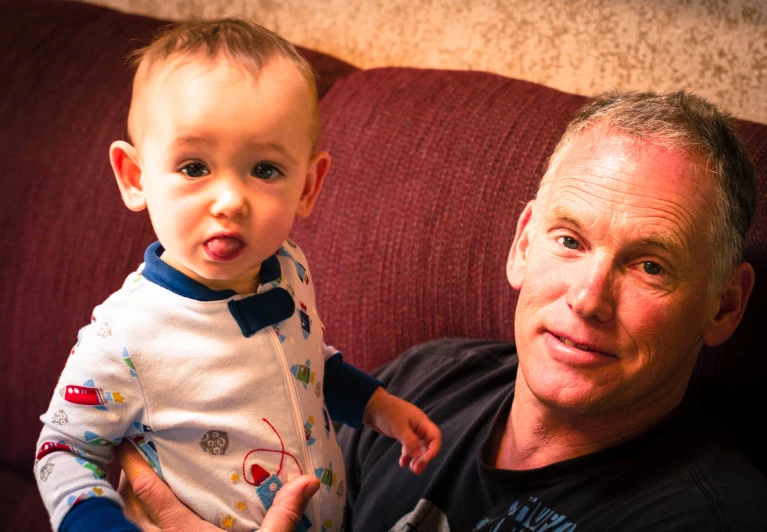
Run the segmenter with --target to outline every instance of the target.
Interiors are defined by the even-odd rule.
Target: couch
[[[310,259],[328,340],[360,368],[372,370],[416,343],[442,337],[512,339],[516,294],[505,280],[505,260],[522,207],[533,195],[547,160],[571,115],[586,99],[535,84],[481,72],[386,68],[365,71],[316,51],[302,50],[317,71],[324,131],[320,145],[333,156],[333,165],[313,216],[297,224],[292,235]],[[87,322],[91,311],[142,261],[143,251],[154,238],[146,213],[132,213],[122,205],[106,152],[112,139],[125,138],[131,76],[124,57],[165,22],[71,1],[0,0],[0,19],[8,22],[0,36],[0,162],[0,236],[4,251],[0,263],[0,344],[2,351],[0,419],[11,435],[0,449],[0,521],[11,530],[47,530],[47,518],[32,475],[35,443],[41,427],[38,417],[45,409],[79,328]],[[703,352],[693,380],[710,412],[728,423],[740,448],[763,471],[767,471],[764,443],[757,437],[767,404],[762,388],[767,376],[767,358],[760,335],[767,320],[767,125],[739,120],[737,126],[758,169],[760,202],[745,252],[757,271],[757,283],[742,326],[726,345]]]

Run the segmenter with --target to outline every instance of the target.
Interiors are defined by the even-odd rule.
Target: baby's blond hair
[[[256,77],[260,74],[264,65],[275,57],[283,57],[296,66],[307,82],[312,100],[313,116],[310,134],[313,150],[318,139],[320,127],[315,73],[310,65],[291,43],[268,29],[242,18],[222,18],[209,20],[191,19],[170,24],[157,33],[149,44],[132,52],[128,58],[136,70],[133,87],[133,94],[128,121],[128,132],[133,140],[136,130],[135,105],[142,86],[146,83],[152,67],[176,57],[195,56],[210,60],[222,57],[242,64]]]

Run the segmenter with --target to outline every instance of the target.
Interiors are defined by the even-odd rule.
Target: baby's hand
[[[380,386],[372,395],[367,405],[362,421],[381,434],[397,439],[402,443],[402,452],[399,462],[400,467],[408,466],[413,473],[419,475],[440,450],[441,444],[441,433],[439,429],[421,409],[410,403],[390,394]]]

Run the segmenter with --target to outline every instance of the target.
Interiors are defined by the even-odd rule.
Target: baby
[[[210,522],[225,529],[249,531],[258,528],[277,491],[288,480],[302,474],[314,473],[322,486],[307,508],[298,530],[342,530],[345,493],[343,460],[330,420],[338,420],[357,427],[363,422],[404,444],[400,464],[419,474],[440,449],[441,432],[420,409],[385,392],[380,382],[345,363],[340,353],[323,343],[324,330],[316,309],[312,278],[302,251],[288,238],[294,219],[309,216],[330,165],[330,155],[315,148],[319,130],[317,96],[312,69],[288,42],[268,30],[239,19],[177,23],[139,52],[127,129],[132,143],[117,141],[110,147],[110,159],[125,205],[133,211],[148,210],[158,241],[147,248],[143,263],[112,296],[94,310],[91,323],[81,330],[46,413],[36,455],[35,472],[54,530],[135,530],[122,513],[122,501],[104,477],[113,446],[127,438],[186,505]]]

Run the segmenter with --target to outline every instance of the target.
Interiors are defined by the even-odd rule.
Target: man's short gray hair
[[[742,143],[736,134],[730,117],[705,100],[686,91],[658,94],[650,92],[626,93],[611,91],[598,96],[581,109],[571,121],[553,154],[539,188],[538,197],[542,197],[553,180],[553,176],[564,154],[575,139],[585,130],[597,125],[605,125],[611,130],[657,145],[695,155],[705,160],[706,168],[714,178],[717,189],[717,211],[708,232],[712,253],[711,271],[708,290],[711,296],[721,283],[731,275],[742,260],[745,238],[756,208],[757,184],[754,167]]]

